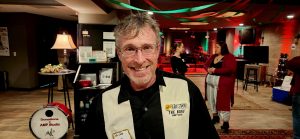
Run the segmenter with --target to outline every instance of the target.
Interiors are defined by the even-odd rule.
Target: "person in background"
[[[86,139],[94,138],[103,139],[189,139],[205,138],[206,139],[218,139],[219,137],[214,126],[210,121],[210,116],[200,91],[192,81],[178,75],[162,71],[157,68],[160,46],[159,27],[156,21],[149,15],[145,13],[133,13],[126,17],[115,27],[114,32],[116,43],[117,54],[121,63],[125,75],[122,78],[119,82],[107,88],[93,100],[83,129],[80,137]]]
[[[220,116],[224,123],[221,127],[222,131],[228,134],[229,128],[230,110],[230,106],[233,105],[234,87],[235,80],[236,74],[236,68],[237,64],[234,55],[230,54],[226,43],[224,42],[217,42],[215,49],[215,54],[210,57],[204,66],[208,73],[206,77],[206,92],[213,116],[212,123],[214,124],[220,122]]]
[[[290,93],[292,96],[292,108],[293,126],[293,138],[296,139],[300,139],[300,58],[299,53],[294,53],[298,50],[296,48],[299,43],[300,35],[300,34],[296,36],[294,41],[295,46],[292,46],[292,54],[291,59],[290,59],[286,62],[286,66],[288,70],[292,71],[293,77],[291,82],[291,86]],[[296,56],[297,55],[299,56]]]
[[[171,58],[171,64],[173,73],[178,74],[185,76],[185,74],[187,71],[188,66],[186,64],[184,60],[180,55],[183,53],[184,53],[185,47],[184,49],[184,44],[182,42],[178,42],[176,43],[172,46],[172,50],[170,50],[174,53],[172,57]]]

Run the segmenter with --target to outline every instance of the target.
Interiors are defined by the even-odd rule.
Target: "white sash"
[[[187,82],[184,80],[164,77],[164,80],[167,86],[160,86],[160,93],[162,114],[165,134],[166,139],[188,139],[189,123],[190,105],[190,101]],[[132,139],[136,139],[135,134],[133,121],[131,108],[129,100],[121,103],[122,104],[118,104],[118,96],[120,91],[120,87],[116,87],[118,88],[113,89],[108,92],[103,93],[102,99],[106,134],[108,135],[108,139],[116,139],[116,135],[129,134]]]

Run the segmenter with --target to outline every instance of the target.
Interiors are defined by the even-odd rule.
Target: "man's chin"
[[[143,85],[148,83],[150,79],[149,77],[145,76],[143,77],[132,77],[131,80],[133,82],[137,85]]]

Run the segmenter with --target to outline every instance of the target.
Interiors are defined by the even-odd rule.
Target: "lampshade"
[[[76,49],[76,47],[73,41],[71,36],[66,34],[57,34],[56,40],[52,48],[50,49]]]

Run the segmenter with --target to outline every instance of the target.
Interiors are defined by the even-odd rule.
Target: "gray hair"
[[[122,20],[120,22],[115,28],[114,30],[114,34],[116,42],[116,46],[119,47],[120,45],[119,38],[124,37],[128,37],[126,38],[131,39],[137,37],[140,32],[141,28],[142,28],[148,25],[154,32],[156,34],[157,38],[156,45],[158,46],[160,43],[160,38],[159,31],[160,33],[159,25],[156,21],[155,19],[154,19],[149,15],[145,12],[146,13],[137,12],[139,13],[132,13],[128,16],[126,17]]]

